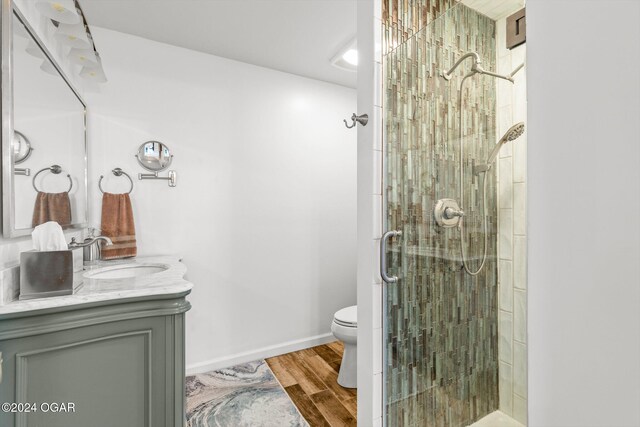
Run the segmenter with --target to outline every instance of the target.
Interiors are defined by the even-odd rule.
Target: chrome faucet
[[[101,247],[99,243],[101,240],[108,246],[113,244],[112,240],[108,237],[104,236],[96,236],[98,237],[89,236],[81,243],[76,241],[75,236],[68,245],[69,249],[83,248],[83,259],[84,263],[92,263],[97,260],[101,259]]]

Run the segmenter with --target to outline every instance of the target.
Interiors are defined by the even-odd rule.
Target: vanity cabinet
[[[184,353],[185,312],[191,307],[185,297],[188,292],[104,301],[0,315],[0,351],[2,355],[2,381],[0,385],[0,403],[29,403],[29,412],[0,412],[0,427],[34,427],[176,427],[184,425],[185,392],[184,387],[185,366]]]

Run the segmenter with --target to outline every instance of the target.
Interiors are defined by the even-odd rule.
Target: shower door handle
[[[385,232],[381,239],[380,250],[380,274],[383,281],[389,284],[398,282],[398,276],[390,276],[387,274],[386,257],[386,248],[388,239],[392,237],[399,237],[402,235],[402,231],[393,230]]]

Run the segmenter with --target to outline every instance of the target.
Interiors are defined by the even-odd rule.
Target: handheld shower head
[[[474,168],[474,173],[477,174],[481,172],[485,172],[490,169],[492,164],[495,160],[501,148],[508,142],[514,141],[518,138],[524,133],[525,127],[524,122],[519,122],[511,127],[502,137],[495,146],[491,152],[485,164],[476,166]]]
[[[512,126],[505,134],[501,139],[498,144],[503,144],[509,141],[513,141],[521,136],[524,133],[525,125],[523,121]]]

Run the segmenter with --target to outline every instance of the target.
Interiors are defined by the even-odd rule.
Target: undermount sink
[[[160,264],[129,264],[103,268],[87,273],[83,276],[89,279],[118,279],[138,277],[143,276],[147,276],[165,271],[170,267],[168,265]]]

